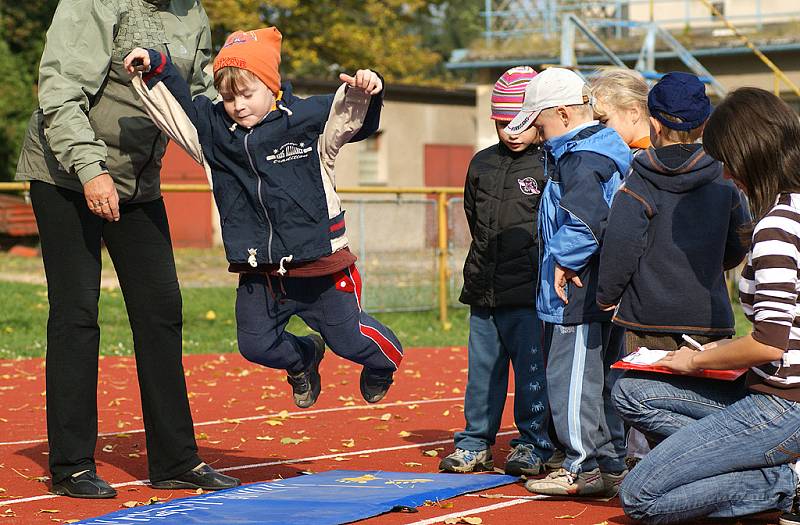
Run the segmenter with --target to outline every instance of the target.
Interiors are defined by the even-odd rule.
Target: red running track
[[[307,411],[295,408],[283,373],[253,365],[236,354],[186,356],[184,362],[200,455],[210,464],[249,483],[336,469],[436,472],[439,459],[453,450],[452,433],[463,427],[463,395],[466,379],[466,350],[462,348],[409,348],[394,386],[382,405],[366,405],[358,390],[359,367],[330,353],[322,363],[323,391],[316,405]],[[100,433],[96,454],[99,474],[117,487],[120,496],[111,500],[77,500],[48,494],[44,364],[42,359],[0,361],[0,525],[63,523],[109,513],[130,502],[146,503],[154,497],[164,500],[192,495],[191,491],[160,491],[146,487],[146,454],[133,358],[101,358],[98,397]],[[520,483],[487,491],[488,498],[472,494],[420,509],[416,514],[388,514],[360,522],[365,525],[390,524],[428,525],[458,516],[480,517],[484,524],[534,523],[538,525],[630,524],[615,500],[605,503],[576,500],[533,500]],[[512,409],[508,404],[494,455],[501,468],[513,430]],[[776,523],[775,515],[740,522],[750,525]]]

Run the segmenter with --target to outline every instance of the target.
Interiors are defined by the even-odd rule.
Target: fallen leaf
[[[217,316],[214,310],[208,310],[205,315],[205,319],[211,321],[215,320]]]
[[[424,451],[423,453],[425,456],[434,457],[438,456],[438,451],[436,450],[426,450],[428,451]]]
[[[53,509],[41,509],[40,508],[39,513],[44,514],[55,514],[60,512],[59,510]]]
[[[139,502],[134,500],[130,500],[125,502],[121,504],[121,507],[128,508],[133,508],[137,506],[139,506],[142,504]]]
[[[353,448],[355,445],[354,439],[350,438],[352,439],[344,440],[342,440],[342,446],[346,447],[347,448]]]
[[[283,422],[279,420],[273,419],[267,419],[269,420],[265,420],[264,423],[271,426],[278,426],[283,425]]]
[[[334,458],[333,459],[333,460],[338,462],[345,461],[349,461],[350,459],[351,458],[340,457],[342,456],[338,456]]]
[[[195,434],[195,439],[198,440],[206,440],[208,439],[208,435],[204,432],[203,432]]]
[[[417,462],[406,462],[402,464],[406,465],[404,466],[413,467],[422,466],[422,464]]]
[[[475,525],[479,525],[483,523],[482,519],[477,517],[458,517],[456,518],[450,518],[445,520],[444,523],[448,525],[461,524]]]
[[[578,513],[575,515],[567,515],[555,516],[555,519],[574,519],[578,517],[584,513],[588,508],[588,506],[582,510]]]
[[[450,410],[448,409],[444,411],[442,415],[445,416],[449,416],[450,414]]]
[[[149,505],[153,505],[160,502],[165,501],[165,499],[157,497],[158,496],[152,496],[147,502],[146,504]]]
[[[380,420],[384,421],[388,421],[391,420],[392,416],[392,414],[390,413],[386,413],[380,416]]]
[[[112,445],[107,445],[102,448],[103,451],[108,453],[113,452],[114,448],[114,446]]]
[[[403,438],[412,436],[413,434],[409,432],[405,431],[402,431],[398,433],[399,438],[400,437],[404,437]]]
[[[262,436],[257,436],[256,439],[262,441],[270,441],[274,440],[274,438],[270,436],[266,435]]]
[[[292,444],[296,445],[305,441],[309,440],[311,438],[305,437],[301,439],[296,439],[288,437],[285,437],[281,439],[281,444]]]

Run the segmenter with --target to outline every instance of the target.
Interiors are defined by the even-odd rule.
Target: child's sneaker
[[[604,489],[604,496],[612,498],[618,494],[620,485],[630,470],[626,469],[618,473],[609,473],[601,472],[601,477],[603,481]]]
[[[393,382],[393,372],[389,371],[378,371],[363,367],[360,378],[360,388],[363,398],[369,403],[376,403],[383,399]]]
[[[307,369],[295,374],[288,373],[287,380],[292,387],[294,401],[297,407],[302,408],[308,408],[314,405],[321,391],[321,380],[319,372],[320,363],[324,356],[325,348],[324,340],[318,334],[311,334],[309,337],[313,340],[314,346],[314,359]]]
[[[528,491],[540,494],[568,496],[586,496],[599,494],[604,491],[603,480],[599,468],[574,475],[565,469],[561,468],[542,479],[528,480],[525,486]]]
[[[519,444],[512,449],[506,460],[505,473],[512,476],[534,476],[543,471],[544,467],[540,458],[535,452],[533,445],[527,444]]]
[[[442,460],[439,465],[439,469],[444,471],[457,473],[480,472],[492,471],[494,467],[491,450],[488,449],[480,451],[472,451],[456,448],[454,452],[449,455]]]
[[[563,464],[566,459],[566,455],[563,451],[559,449],[555,449],[551,456],[544,464],[545,469],[549,471],[554,471],[562,468]]]

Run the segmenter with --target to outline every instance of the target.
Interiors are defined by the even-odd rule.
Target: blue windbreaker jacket
[[[612,200],[630,166],[632,156],[629,148],[614,130],[593,122],[545,143],[547,162],[555,162],[555,169],[543,192],[539,212],[539,223],[541,248],[540,283],[537,299],[537,312],[543,321],[556,324],[580,324],[589,322],[610,320],[612,313],[601,311],[595,300],[599,263],[599,250]],[[553,282],[556,263],[577,273],[583,284],[582,289],[568,283],[567,287],[568,305],[555,294]]]

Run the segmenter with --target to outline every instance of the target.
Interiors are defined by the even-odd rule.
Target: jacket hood
[[[614,129],[597,124],[582,129],[577,133],[565,140],[557,138],[545,143],[545,147],[550,150],[553,157],[557,160],[567,152],[590,151],[607,157],[614,162],[620,175],[624,176],[629,170],[631,163],[631,150]]]
[[[722,165],[700,148],[682,164],[674,169],[667,166],[660,161],[654,148],[649,148],[635,157],[634,161],[634,170],[659,189],[665,191],[673,193],[681,193],[688,192],[715,180],[722,175]]]

